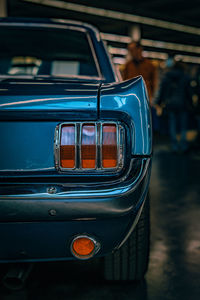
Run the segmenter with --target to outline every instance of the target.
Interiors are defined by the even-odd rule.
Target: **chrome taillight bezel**
[[[124,165],[125,153],[125,128],[121,122],[112,121],[108,121],[95,121],[73,122],[64,122],[57,125],[55,130],[54,143],[54,155],[55,167],[58,172],[65,172],[69,171],[78,172],[87,172],[94,173],[99,172],[97,173],[104,172],[102,173],[109,172],[118,172],[122,169]],[[103,135],[102,130],[104,124],[116,125],[117,145],[117,166],[113,168],[104,168],[102,165],[102,139]],[[81,151],[82,127],[89,124],[94,125],[96,132],[96,159],[95,168],[93,169],[82,168],[81,163]],[[69,125],[75,126],[75,168],[62,168],[60,161],[60,148],[61,132],[62,126]]]

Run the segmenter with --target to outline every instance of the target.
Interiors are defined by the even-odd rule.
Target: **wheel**
[[[134,281],[143,279],[148,267],[149,256],[150,234],[150,213],[149,194],[146,198],[144,206],[139,220],[137,225],[134,230],[131,234],[126,242],[117,250],[115,252],[104,257],[104,276],[106,280],[115,280]]]

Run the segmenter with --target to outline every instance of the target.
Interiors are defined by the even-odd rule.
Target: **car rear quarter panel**
[[[110,118],[110,116],[118,118],[122,118],[124,122],[128,124],[130,128],[130,137],[132,144],[131,149],[133,155],[147,155],[147,156],[152,154],[152,139],[151,118],[150,107],[145,84],[142,77],[140,76],[133,79],[119,83],[103,85],[101,89],[100,108],[100,118],[103,119]]]

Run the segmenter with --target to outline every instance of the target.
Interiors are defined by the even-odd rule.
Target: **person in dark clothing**
[[[166,73],[161,82],[158,94],[155,101],[158,114],[162,115],[161,114],[161,110],[166,112],[168,117],[169,131],[171,142],[172,152],[186,152],[188,149],[188,144],[186,139],[186,135],[188,122],[188,111],[191,95],[190,83],[189,78],[184,72],[184,68],[181,62],[175,62],[169,71]],[[177,135],[180,131],[180,142],[177,138]]]

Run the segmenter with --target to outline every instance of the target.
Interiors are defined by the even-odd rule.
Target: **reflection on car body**
[[[0,262],[5,263],[28,262],[54,260],[87,259],[94,257],[102,257],[106,278],[112,280],[135,280],[143,277],[147,269],[149,245],[149,208],[148,189],[151,165],[152,145],[150,113],[148,99],[143,79],[139,77],[121,83],[114,71],[104,45],[97,30],[89,25],[71,21],[49,20],[0,19],[0,36],[3,41],[0,51],[0,110],[1,120],[0,125],[1,145],[0,168],[0,227],[1,235]]]

